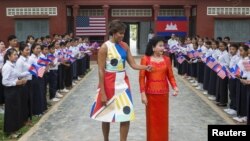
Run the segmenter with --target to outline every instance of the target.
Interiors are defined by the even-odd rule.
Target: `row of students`
[[[90,67],[89,65],[90,57],[86,52],[81,52],[79,49],[83,44],[81,39],[74,39],[63,42],[55,41],[48,46],[35,43],[31,45],[24,43],[20,43],[18,50],[14,48],[17,46],[17,40],[15,36],[10,36],[8,40],[10,45],[8,49],[4,49],[5,47],[3,41],[0,41],[0,70],[2,78],[0,88],[1,91],[0,96],[1,104],[5,104],[4,121],[4,132],[5,132],[15,138],[21,134],[16,132],[25,124],[31,125],[32,116],[42,116],[47,109],[48,104],[47,97],[47,85],[49,85],[49,98],[51,102],[59,101],[62,96],[62,94],[69,91],[67,88],[69,88],[76,84],[82,75],[83,76]],[[49,56],[54,56],[55,58],[52,62],[45,67],[45,72],[43,76],[39,77],[32,75],[29,71],[31,64],[39,65],[38,64],[39,57],[46,58]],[[69,60],[68,51],[73,53],[69,56],[75,59]]]
[[[189,80],[196,89],[203,91],[203,94],[208,95],[208,99],[215,101],[218,106],[228,106],[228,108],[224,109],[225,112],[232,116],[233,119],[239,122],[246,122],[248,119],[248,125],[249,123],[250,117],[247,118],[247,109],[249,109],[249,102],[247,100],[248,95],[247,90],[248,86],[243,84],[243,81],[250,77],[250,73],[246,70],[243,65],[243,61],[249,60],[248,53],[249,47],[245,45],[241,45],[240,47],[236,44],[232,44],[228,45],[228,43],[221,41],[221,42],[214,40],[208,40],[205,42],[202,38],[197,39],[193,38],[194,39],[187,38],[184,47],[179,46],[179,50],[175,51],[177,56],[181,54],[185,56],[185,61],[182,63],[177,63],[178,74],[182,75]],[[208,61],[212,61],[210,59],[219,64],[225,69],[229,70],[237,65],[242,72],[234,77],[227,76],[224,78],[219,77],[219,72],[217,72],[214,65],[212,70],[208,65]],[[192,50],[202,52],[203,56],[192,58],[188,57],[188,52]],[[230,99],[230,103],[228,103],[228,95]]]

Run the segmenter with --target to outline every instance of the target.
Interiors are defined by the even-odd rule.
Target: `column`
[[[109,21],[108,23],[109,19],[109,5],[104,5],[102,6],[104,11],[104,15],[106,22],[105,20],[106,26],[106,36],[104,36],[104,41],[108,40],[109,38],[108,27]]]
[[[157,25],[157,18],[159,14],[160,6],[161,5],[156,4],[154,6],[153,4],[154,14],[154,32],[155,36],[157,33],[156,29]]]
[[[74,5],[72,6],[73,12],[73,16],[74,26],[73,30],[74,34],[74,37],[76,37],[76,29],[75,31],[76,27],[76,18],[79,14],[79,12],[80,6],[78,5]]]
[[[184,8],[184,13],[187,18],[187,36],[189,36],[189,34],[190,26],[189,28],[190,22],[191,10],[191,6],[189,5],[185,5]]]

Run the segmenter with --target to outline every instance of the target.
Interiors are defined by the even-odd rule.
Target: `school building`
[[[26,36],[31,34],[37,37],[48,35],[52,35],[54,33],[63,34],[67,32],[74,32],[75,35],[80,36],[89,36],[91,40],[96,39],[94,40],[102,41],[108,38],[108,33],[106,29],[109,21],[116,19],[120,19],[128,25],[127,31],[125,37],[125,41],[130,42],[130,36],[136,39],[136,43],[140,53],[144,52],[147,41],[148,35],[151,29],[157,34],[164,36],[168,36],[172,33],[175,33],[180,36],[195,35],[199,35],[202,37],[207,37],[230,36],[234,42],[244,42],[249,40],[250,30],[250,0],[35,0],[2,0],[0,6],[0,39],[5,40],[9,34],[16,34],[19,40],[25,40]],[[130,30],[136,30],[136,35],[131,35]]]

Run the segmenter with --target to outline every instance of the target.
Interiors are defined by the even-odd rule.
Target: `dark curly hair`
[[[150,56],[153,55],[154,51],[153,53],[153,47],[154,49],[159,41],[160,43],[160,41],[164,42],[165,45],[166,41],[163,37],[157,36],[156,36],[151,39],[149,41],[146,48],[145,54],[146,56]]]
[[[118,32],[122,31],[126,32],[125,31],[127,27],[124,23],[119,20],[112,20],[109,25],[109,35],[112,35]]]

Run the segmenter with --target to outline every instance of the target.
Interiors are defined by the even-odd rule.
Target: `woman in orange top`
[[[151,65],[153,71],[149,72],[142,70],[140,72],[139,79],[140,83],[140,87],[142,103],[146,104],[146,114],[147,136],[147,141],[168,141],[168,119],[169,95],[169,91],[168,80],[174,90],[174,94],[172,94],[176,96],[178,94],[178,90],[172,69],[170,58],[163,55],[164,50],[164,46],[165,40],[160,37],[153,37],[148,43],[146,51],[145,56],[141,58],[141,65]]]

